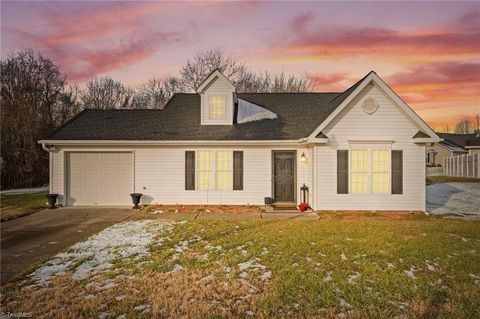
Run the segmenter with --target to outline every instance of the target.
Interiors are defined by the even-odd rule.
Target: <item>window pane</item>
[[[209,117],[212,119],[218,119],[225,118],[225,96],[210,96],[209,99]]]
[[[350,153],[351,154],[350,159],[351,178],[350,189],[350,193],[364,193],[368,192],[368,149],[352,149]]]
[[[216,190],[233,190],[233,151],[216,151]]]
[[[213,189],[213,160],[212,151],[197,151],[197,189],[202,190],[206,190]]]
[[[372,193],[387,193],[389,190],[389,155],[390,153],[388,149],[372,149]]]

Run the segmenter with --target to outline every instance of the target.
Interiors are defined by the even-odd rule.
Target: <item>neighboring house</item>
[[[436,143],[432,146],[427,148],[426,159],[427,166],[443,166],[445,157],[457,155],[474,154],[480,154],[480,136],[477,134],[467,134],[445,133],[436,133],[443,140]]]
[[[425,147],[441,140],[373,71],[343,93],[236,93],[235,87],[218,71],[214,71],[199,88],[197,94],[175,94],[163,110],[85,110],[39,143],[50,152],[50,191],[59,194],[59,202],[64,205],[129,205],[131,192],[143,193],[142,204],[239,204],[262,205],[265,197],[271,197],[278,203],[289,203],[293,205],[302,201],[300,188],[305,184],[309,189],[309,202],[315,210],[425,210]]]

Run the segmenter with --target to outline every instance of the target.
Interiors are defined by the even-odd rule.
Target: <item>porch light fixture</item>
[[[307,158],[304,152],[302,152],[301,156],[300,160],[301,158],[301,162],[307,162]]]

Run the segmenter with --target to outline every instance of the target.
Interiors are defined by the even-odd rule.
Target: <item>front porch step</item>
[[[274,203],[271,205],[273,213],[274,212],[298,212],[298,210],[295,203]]]

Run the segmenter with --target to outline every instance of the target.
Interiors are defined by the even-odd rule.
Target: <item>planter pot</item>
[[[58,195],[59,194],[48,194],[46,195],[47,197],[49,206],[47,207],[50,209],[55,209],[56,207],[55,205],[57,201]]]
[[[265,205],[272,205],[273,203],[273,198],[269,197],[265,197],[264,200]]]
[[[143,194],[139,193],[133,193],[129,195],[132,197],[132,201],[134,205],[132,208],[133,209],[138,209],[140,208],[138,204],[140,203],[140,200]]]

